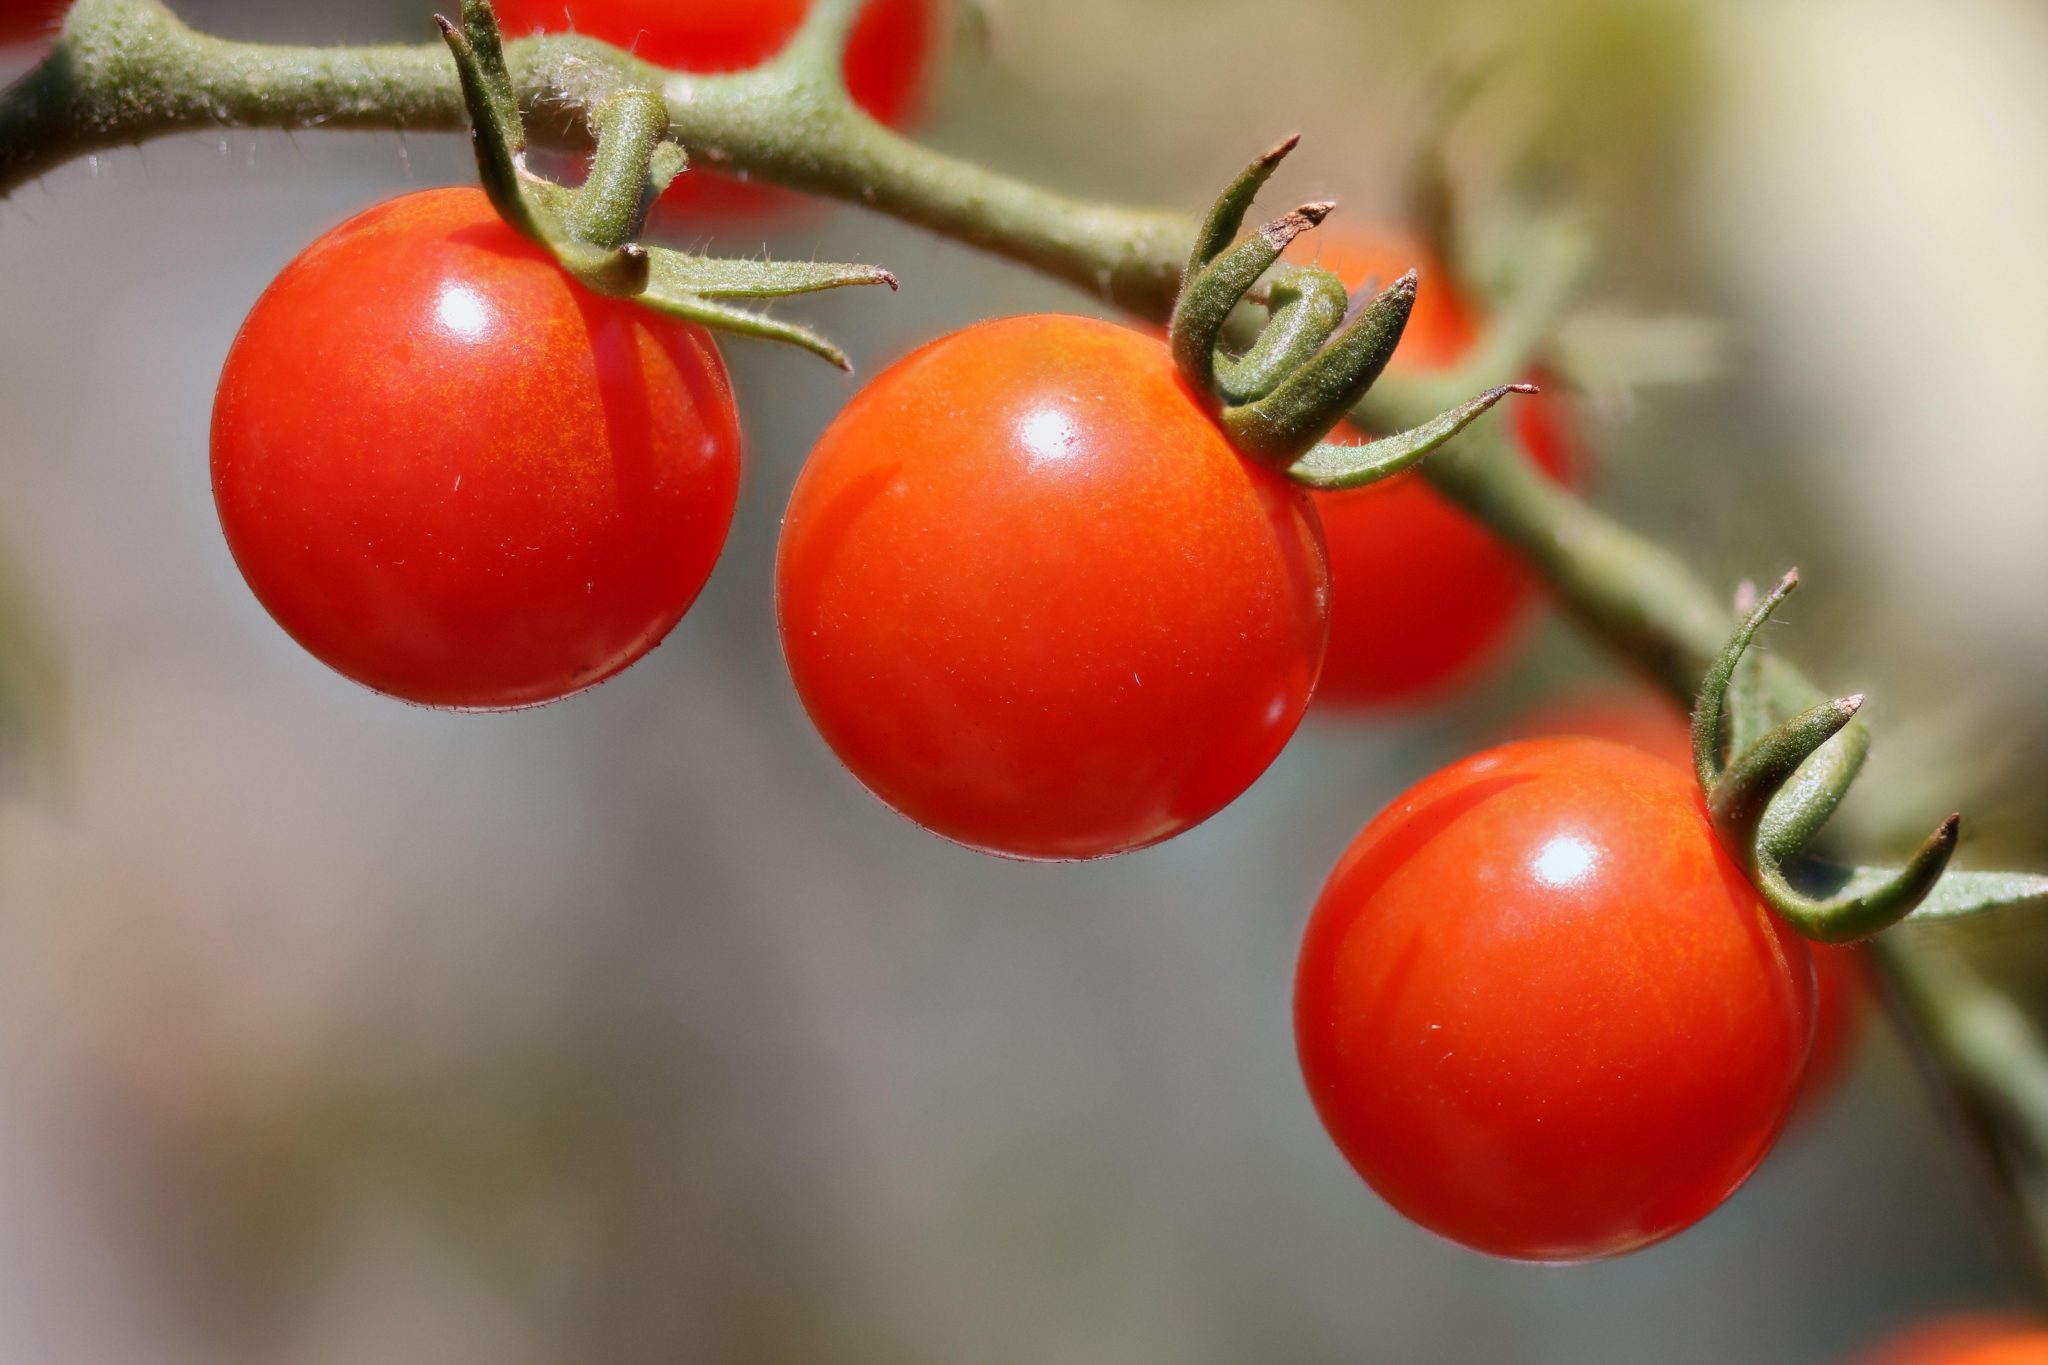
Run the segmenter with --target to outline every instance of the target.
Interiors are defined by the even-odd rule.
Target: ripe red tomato
[[[1337,707],[1383,707],[1431,700],[1474,678],[1504,651],[1537,592],[1531,574],[1486,531],[1412,471],[1368,488],[1315,496],[1328,544],[1332,581],[1332,640],[1317,698]],[[1328,268],[1353,287],[1366,280],[1391,281],[1412,266],[1422,271],[1416,302],[1388,372],[1410,374],[1448,369],[1460,361],[1479,336],[1479,319],[1454,291],[1447,273],[1419,241],[1398,233],[1349,230],[1334,224],[1298,242],[1292,258]],[[1554,477],[1570,474],[1575,444],[1563,404],[1547,393],[1514,400],[1506,410],[1521,449]],[[1331,439],[1361,441],[1367,438],[1340,428]]]
[[[1024,858],[1081,860],[1139,848],[1184,831],[1233,800],[1268,766],[1295,729],[1309,698],[1326,635],[1326,576],[1312,505],[1285,477],[1241,458],[1178,375],[1163,343],[1126,328],[1078,317],[1032,316],[986,322],[932,343],[874,379],[826,432],[793,491],[777,562],[783,649],[803,705],[841,761],[883,801],[930,830],[979,849]]]
[[[573,30],[631,50],[658,65],[696,73],[744,71],[775,57],[797,31],[809,9],[809,0],[499,0],[496,9],[507,36]],[[901,128],[914,119],[922,102],[940,25],[937,0],[868,0],[849,39],[844,67],[849,93],[859,106],[884,125]],[[759,215],[785,207],[792,198],[766,186],[748,185],[695,163],[662,197],[663,212],[732,218]]]
[[[1337,864],[1313,913],[1301,951],[1294,1004],[1297,1044],[1308,1089],[1325,1125],[1354,1168],[1395,1208],[1430,1230],[1478,1251],[1525,1260],[1558,1261],[1618,1255],[1670,1236],[1706,1215],[1733,1191],[1769,1150],[1796,1098],[1811,1030],[1812,974],[1802,942],[1781,927],[1717,842],[1692,775],[1647,753],[1600,740],[1567,738],[1518,742],[1461,761],[1419,784],[1368,825]]]
[[[2048,1365],[2048,1331],[2017,1321],[1984,1315],[1949,1319],[1913,1328],[1859,1359],[1859,1365]]]
[[[1523,716],[1512,729],[1516,737],[1579,735],[1629,744],[1689,770],[1693,762],[1690,719],[1665,697],[1633,688],[1568,697]],[[1869,989],[1860,950],[1854,946],[1807,943],[1815,970],[1815,1029],[1797,1116],[1816,1114],[1839,1085],[1848,1068],[1869,1002]]]
[[[213,412],[213,488],[230,550],[258,599],[295,639],[339,672],[382,692],[438,707],[509,708],[550,701],[614,675],[657,644],[684,614],[715,566],[736,502],[741,434],[723,362],[706,331],[585,290],[500,219],[477,189],[411,193],[340,225],[286,267],[256,304],[227,358]]]

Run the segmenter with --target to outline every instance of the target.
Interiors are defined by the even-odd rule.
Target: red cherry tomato
[[[706,74],[747,70],[776,56],[798,29],[809,9],[809,0],[500,0],[495,9],[508,37],[572,30],[631,50],[651,62],[675,69]],[[900,128],[914,119],[922,101],[939,28],[938,0],[868,0],[849,38],[844,67],[849,93],[858,105],[881,123]],[[766,186],[749,185],[695,164],[664,195],[659,209],[668,215],[724,218],[755,217],[787,208],[794,198]]]
[[[1511,553],[1413,471],[1366,489],[1315,496],[1325,529],[1332,575],[1332,641],[1317,697],[1340,708],[1410,704],[1438,697],[1478,675],[1504,651],[1536,594],[1534,579]],[[1331,270],[1351,286],[1392,280],[1412,266],[1423,272],[1415,304],[1389,373],[1442,371],[1457,364],[1479,337],[1478,319],[1453,290],[1448,274],[1419,241],[1399,234],[1348,232],[1334,224],[1299,242],[1292,258]],[[1553,477],[1569,475],[1574,444],[1563,405],[1548,393],[1510,401],[1507,412],[1520,447]],[[1367,438],[1340,429],[1332,439],[1362,441]]]
[[[1222,808],[1259,776],[1293,733],[1310,695],[1325,638],[1325,570],[1311,503],[1285,477],[1242,459],[1179,377],[1162,342],[1128,329],[1072,316],[1030,316],[983,323],[930,344],[874,379],[825,433],[794,490],[779,549],[778,598],[783,647],[802,703],[841,761],[882,800],[928,829],[978,849],[1024,858],[1083,860],[1168,839]]]
[[[1617,690],[1565,698],[1525,715],[1512,729],[1517,737],[1580,735],[1629,744],[1689,770],[1692,765],[1691,720],[1668,699],[1641,689]],[[1797,1116],[1815,1114],[1839,1085],[1849,1065],[1870,997],[1860,950],[1856,947],[1807,943],[1815,970],[1815,1029]]]
[[[213,415],[212,464],[215,495],[229,547],[255,594],[286,630],[322,661],[365,685],[418,703],[463,708],[511,708],[552,700],[610,677],[656,645],[683,615],[714,567],[736,503],[741,436],[725,369],[705,331],[587,291],[501,221],[479,190],[416,192],[374,208],[333,230],[284,269],[255,306],[227,358]]]
[[[1858,1360],[1858,1365],[2048,1365],[2048,1331],[2019,1322],[1988,1315],[1951,1318],[1911,1329]]]
[[[1735,1189],[1767,1153],[1796,1097],[1811,1030],[1812,973],[1801,941],[1782,929],[1716,840],[1692,775],[1641,751],[1599,740],[1569,738],[1515,742],[1454,764],[1410,790],[1359,834],[1331,875],[1306,931],[1296,982],[1295,1025],[1302,1070],[1321,1119],[1351,1164],[1395,1208],[1433,1232],[1481,1252],[1524,1260],[1574,1260],[1615,1255],[1664,1239],[1705,1216]]]

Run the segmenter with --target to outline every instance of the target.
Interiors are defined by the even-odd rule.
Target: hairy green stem
[[[673,131],[694,164],[727,167],[794,188],[859,204],[1058,277],[1134,314],[1165,322],[1199,226],[1178,214],[1083,202],[923,148],[863,118],[830,80],[810,43],[823,46],[835,31],[821,22],[789,58],[738,76],[693,76],[660,70],[608,46],[574,36],[528,39],[507,48],[514,82],[536,138],[586,140],[595,109],[623,89],[655,89],[665,98]],[[51,58],[0,95],[0,196],[76,157],[177,132],[240,128],[366,128],[460,131],[466,122],[454,66],[441,44],[330,49],[234,43],[191,32],[155,0],[78,0]],[[1421,466],[1433,484],[1528,559],[1579,624],[1675,697],[1687,701],[1736,624],[1726,603],[1666,550],[1593,510],[1519,461],[1483,424]],[[2035,1251],[2048,1243],[2048,1220],[2036,1191],[2048,1138],[2048,1056],[2014,1004],[1957,961],[1926,971],[1920,943],[1888,935],[1879,955],[1907,1037],[1938,1078],[1967,1104],[2013,1192],[2002,1204]],[[1822,693],[1782,660],[1765,658],[1760,682],[1772,707],[1787,715],[1822,700]],[[1830,748],[1861,755],[1862,727]],[[827,18],[842,27],[846,0],[836,0]],[[1517,375],[1459,376],[1491,384]]]
[[[694,164],[734,168],[794,188],[859,203],[1062,278],[1123,308],[1164,319],[1196,231],[1182,215],[1082,202],[917,146],[862,116],[838,91],[824,89],[810,63],[778,63],[737,75],[703,76],[666,72],[589,38],[558,36],[511,42],[506,54],[535,138],[583,139],[596,106],[623,88],[655,89],[666,98],[673,132]],[[230,127],[294,129],[321,127],[461,131],[467,122],[454,65],[440,43],[411,47],[313,48],[231,42],[192,32],[155,0],[78,0],[50,59],[0,96],[0,195],[78,156],[167,134]]]

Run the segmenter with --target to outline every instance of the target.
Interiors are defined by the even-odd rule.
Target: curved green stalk
[[[672,133],[694,164],[743,169],[756,178],[866,206],[1055,275],[1129,310],[1165,321],[1196,234],[1184,215],[1083,202],[918,146],[866,118],[808,62],[779,62],[742,74],[711,76],[670,73],[587,37],[556,36],[512,42],[504,49],[521,105],[559,116],[535,120],[534,134],[586,141],[594,109],[623,88],[657,88],[668,103]],[[49,59],[0,96],[0,195],[83,155],[182,131],[217,132],[220,128],[464,130],[467,119],[455,69],[442,45],[319,48],[232,42],[191,31],[156,0],[78,0]]]

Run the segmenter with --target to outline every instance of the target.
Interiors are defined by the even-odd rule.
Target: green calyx
[[[1230,405],[1246,404],[1274,391],[1290,370],[1313,351],[1343,323],[1349,304],[1347,292],[1338,278],[1323,270],[1281,266],[1274,272],[1267,290],[1268,323],[1252,346],[1237,360],[1222,359],[1215,364],[1216,391]]]
[[[1405,470],[1453,437],[1509,393],[1535,391],[1525,384],[1492,388],[1394,436],[1359,444],[1322,442],[1364,397],[1390,361],[1405,329],[1419,282],[1414,270],[1368,297],[1351,298],[1342,281],[1324,270],[1277,264],[1292,241],[1321,223],[1335,205],[1325,202],[1306,203],[1238,238],[1254,198],[1298,140],[1291,137],[1249,165],[1224,189],[1202,224],[1172,315],[1169,336],[1175,363],[1192,386],[1216,400],[1221,425],[1241,452],[1323,491],[1361,487]],[[1269,317],[1255,339],[1235,355],[1224,345],[1234,316],[1247,299],[1264,306]]]
[[[655,310],[717,330],[792,344],[850,370],[845,353],[820,334],[735,302],[783,297],[854,285],[897,284],[890,272],[869,265],[724,259],[695,256],[639,242],[653,199],[687,168],[685,153],[672,138],[667,104],[652,90],[625,89],[610,95],[591,112],[597,145],[588,177],[580,188],[570,189],[533,172],[526,164],[526,136],[494,12],[487,0],[465,0],[460,26],[438,15],[436,21],[456,60],[483,187],[507,223],[551,252],[566,271],[594,292],[632,299]]]
[[[1747,685],[1743,664],[1756,636],[1800,581],[1794,570],[1750,610],[1706,675],[1694,713],[1694,760],[1714,826],[1768,903],[1803,936],[1836,944],[1864,938],[1911,917],[1951,916],[1996,908],[2048,896],[2048,878],[1944,876],[1960,835],[1960,815],[1949,815],[1901,869],[1840,869],[1811,856],[1808,849],[1849,789],[1867,752],[1867,740],[1855,722],[1865,700],[1860,694],[1821,703],[1776,723],[1764,710],[1760,689]],[[1747,737],[1730,757],[1723,752],[1723,736],[1728,729]]]

